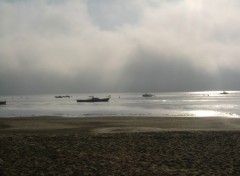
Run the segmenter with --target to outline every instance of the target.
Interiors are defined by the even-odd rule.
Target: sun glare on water
[[[239,118],[239,115],[235,114],[230,114],[222,113],[217,111],[203,110],[194,110],[196,111],[191,111],[191,114],[196,117],[228,117],[235,118]]]
[[[192,116],[201,117],[208,117],[221,116],[221,113],[220,113],[216,111],[202,110],[197,110],[190,112],[194,115]]]

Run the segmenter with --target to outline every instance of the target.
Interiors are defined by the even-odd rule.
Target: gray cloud
[[[99,26],[102,30],[116,30],[122,26],[130,24],[131,25],[137,24],[140,19],[142,9],[139,3],[140,2],[135,1],[121,0],[113,0],[115,1],[109,0],[98,0],[100,1],[93,0],[89,0],[87,6],[88,4],[88,10],[93,22],[94,23]]]
[[[80,1],[74,0],[70,1],[40,0],[42,1],[25,0],[21,1],[0,1],[0,93],[34,93],[75,92],[110,92],[133,91],[186,91],[218,89],[240,89],[239,75],[240,53],[240,4],[238,0],[213,0],[209,2],[202,0],[191,1],[185,0],[164,0],[160,1],[152,0],[110,0],[84,0]]]

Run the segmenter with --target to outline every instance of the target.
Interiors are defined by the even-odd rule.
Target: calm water
[[[72,98],[62,98],[58,99],[54,97],[56,95],[35,95],[13,96],[0,96],[1,100],[7,100],[7,105],[0,105],[0,117],[42,116],[65,116],[69,117],[84,116],[125,116],[129,115],[136,116],[178,116],[193,117],[215,116],[236,117],[240,117],[240,91],[229,91],[228,94],[220,94],[220,92],[195,92],[161,93],[154,93],[155,96],[146,98],[142,97],[142,93],[125,93],[103,94],[91,94],[97,97],[103,98],[111,94],[111,98],[109,102],[95,103],[77,103],[75,99],[83,99],[88,98],[89,94],[69,94]]]

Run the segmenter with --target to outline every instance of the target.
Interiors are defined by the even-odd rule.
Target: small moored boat
[[[6,105],[6,101],[0,101],[0,105]]]
[[[143,97],[153,97],[155,95],[146,93],[141,96]]]
[[[75,101],[80,102],[108,102],[110,98],[111,97],[105,98],[98,98],[93,96],[89,96],[92,98],[86,99],[78,99]]]
[[[64,95],[66,96],[55,96],[55,98],[70,98],[70,96],[68,95]]]

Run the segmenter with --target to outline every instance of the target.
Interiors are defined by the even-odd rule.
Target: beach
[[[239,175],[240,171],[239,167],[240,161],[240,119],[236,118],[214,117],[138,117],[131,116],[125,117],[83,117],[79,118],[61,117],[26,117],[0,118],[0,175]]]

